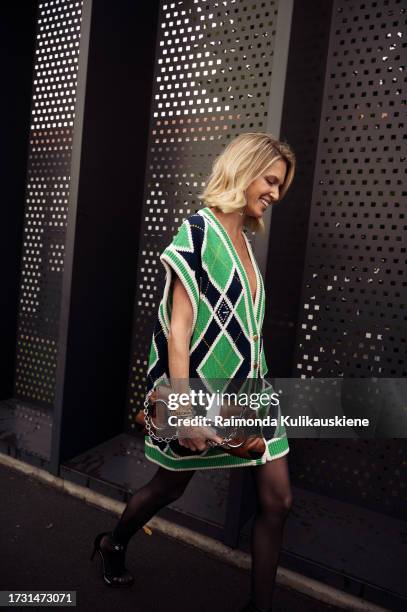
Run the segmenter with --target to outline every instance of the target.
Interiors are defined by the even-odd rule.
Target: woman
[[[151,344],[147,376],[147,391],[152,391],[160,383],[170,380],[172,385],[193,378],[264,378],[267,372],[261,332],[265,306],[263,281],[244,230],[264,232],[263,214],[284,196],[294,178],[295,156],[289,146],[263,133],[245,133],[235,138],[215,161],[206,189],[200,197],[207,206],[184,220],[171,244],[166,248],[160,258],[166,270],[166,283]],[[178,440],[159,442],[149,436],[145,436],[145,453],[147,458],[160,466],[151,481],[134,493],[114,530],[97,536],[93,554],[98,551],[103,560],[104,581],[111,586],[131,585],[133,578],[124,565],[126,548],[130,539],[159,509],[176,500],[183,494],[196,469],[249,467],[256,484],[258,511],[254,520],[251,541],[252,563],[252,585],[251,600],[241,612],[269,611],[271,603],[284,523],[292,500],[286,454],[290,451],[284,429],[270,441],[265,439],[266,450],[259,459],[245,459],[226,453],[219,444],[222,440],[211,428],[196,427],[185,430]]]

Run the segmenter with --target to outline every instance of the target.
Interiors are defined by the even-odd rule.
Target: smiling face
[[[262,175],[253,181],[245,190],[247,206],[245,211],[246,215],[253,217],[261,218],[264,212],[275,202],[277,202],[280,196],[280,189],[284,181],[287,168],[287,162],[283,159],[278,159],[270,165]]]

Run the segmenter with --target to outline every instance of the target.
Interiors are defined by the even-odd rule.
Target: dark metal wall
[[[14,383],[17,319],[21,258],[21,248],[24,218],[25,181],[29,135],[33,60],[34,62],[35,32],[37,5],[36,0],[27,0],[22,7],[15,3],[6,3],[2,8],[0,40],[1,50],[0,60],[4,91],[1,97],[1,116],[8,119],[3,121],[1,166],[2,204],[0,230],[0,276],[1,280],[0,301],[0,400],[12,397]]]
[[[285,199],[273,206],[271,220],[267,266],[265,270],[266,304],[266,313],[263,332],[265,353],[271,377],[292,377],[293,354],[297,339],[297,324],[299,312],[309,218],[311,208],[313,181],[316,168],[316,157],[332,10],[332,1],[320,0],[311,2],[294,2],[281,123],[280,137],[290,143],[295,152],[297,161],[296,176]]]
[[[143,195],[149,118],[150,114],[157,21],[158,2],[150,2],[143,8],[132,0],[122,0],[117,3],[106,0],[92,2],[80,162],[77,197],[77,217],[75,221],[74,251],[72,257],[72,281],[67,327],[67,342],[62,404],[60,461],[64,461],[122,433],[127,426],[125,410],[129,368],[141,216],[141,204]],[[79,422],[82,435],[76,435]]]
[[[7,341],[1,344],[1,359],[10,364],[16,351],[16,367],[2,379],[0,444],[8,452],[38,462],[57,473],[61,462],[123,431],[124,409],[127,386],[141,201],[145,174],[147,129],[151,100],[151,88],[157,21],[157,2],[152,2],[142,10],[130,0],[115,4],[104,0],[79,2],[44,0],[36,11],[30,10],[34,64],[30,61],[30,82],[33,90],[27,92],[25,102],[29,110],[31,100],[31,122],[26,126],[29,139],[27,174],[19,167],[19,185],[9,185],[14,195],[25,190],[25,200],[15,212],[9,207],[8,218],[7,257],[21,249],[21,259],[14,264],[14,283],[20,282],[18,298],[2,293],[8,300],[2,307],[2,325],[7,326]],[[11,265],[3,279],[11,290]],[[18,329],[9,325],[16,317],[18,305]],[[23,122],[16,103],[15,111],[23,128]],[[15,59],[15,66],[23,66],[23,59]],[[23,236],[17,236],[18,218]],[[145,58],[140,67],[139,57]]]
[[[53,407],[55,398],[61,289],[64,266],[65,241],[70,180],[75,101],[81,25],[81,4],[72,0],[59,3],[51,1],[42,3],[38,12],[29,145],[26,187],[24,228],[21,273],[14,396],[44,407]]]
[[[405,131],[402,113],[405,97],[405,42],[406,12],[400,1],[392,0],[383,3],[336,0],[333,6],[329,45],[309,222],[293,374],[302,377],[406,377],[406,312],[407,292],[403,269],[406,263]],[[291,443],[290,463],[295,482],[301,486],[401,517],[405,516],[407,502],[402,470],[406,460],[405,440],[296,440]]]

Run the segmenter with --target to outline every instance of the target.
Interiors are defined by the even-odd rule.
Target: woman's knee
[[[281,497],[280,503],[282,510],[282,512],[286,515],[288,515],[292,508],[293,504],[293,496],[291,491],[285,495]]]
[[[288,515],[292,507],[293,503],[293,497],[291,492],[289,492],[279,495],[272,494],[261,496],[259,503],[261,512],[266,514],[270,517],[274,517],[280,519],[285,519]]]

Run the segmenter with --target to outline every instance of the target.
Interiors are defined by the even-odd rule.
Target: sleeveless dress
[[[169,384],[168,353],[167,341],[170,324],[172,304],[172,282],[175,272],[183,284],[191,300],[193,311],[193,332],[190,345],[190,378],[211,379],[221,378],[228,379],[264,378],[268,372],[264,352],[262,330],[265,307],[264,283],[247,236],[243,233],[256,276],[257,288],[254,304],[246,271],[226,230],[208,206],[184,220],[170,245],[166,247],[160,257],[166,272],[166,281],[151,342],[148,364],[146,393],[160,384]],[[156,440],[149,436],[145,435],[145,455],[149,460],[170,470],[180,470],[225,468],[258,465],[283,456],[290,451],[284,426],[280,426],[271,439],[262,434],[266,444],[266,450],[259,459],[245,459],[228,454],[220,446],[207,448],[203,451],[193,451],[180,445],[177,440],[168,442]]]

